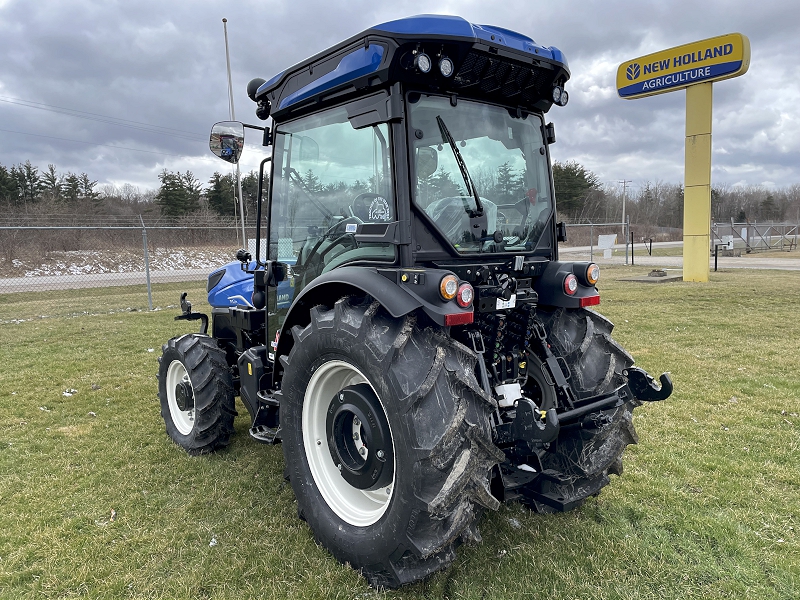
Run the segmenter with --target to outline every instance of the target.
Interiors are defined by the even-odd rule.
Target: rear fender
[[[350,295],[369,295],[379,302],[393,317],[400,318],[420,308],[435,322],[443,326],[446,314],[457,312],[471,312],[473,308],[461,309],[454,301],[446,302],[439,297],[438,286],[442,277],[452,272],[438,269],[379,269],[360,266],[356,267],[341,267],[318,277],[295,298],[281,329],[275,353],[275,382],[279,380],[282,367],[279,361],[280,356],[288,355],[294,341],[289,333],[294,326],[306,326],[310,321],[310,310],[317,305],[331,306],[340,298]]]
[[[566,262],[552,261],[547,266],[541,276],[534,280],[533,286],[538,295],[540,305],[568,308],[580,308],[580,298],[600,295],[596,287],[584,284],[584,274],[590,263],[586,262]],[[578,288],[574,295],[570,296],[564,291],[564,281],[568,274],[575,274],[578,280]]]

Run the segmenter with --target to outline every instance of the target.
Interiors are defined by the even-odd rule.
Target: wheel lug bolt
[[[344,397],[343,393],[340,393],[338,397],[341,404],[342,401],[343,403]]]
[[[359,452],[362,456],[366,455],[367,450],[366,449],[366,448],[362,446],[359,451]]]
[[[355,440],[359,440],[359,437],[360,439],[359,433],[353,433],[353,439]]]
[[[386,489],[386,493],[387,495],[391,495],[392,489],[391,487],[387,487]]]
[[[383,457],[384,459],[385,454],[383,450],[378,450],[376,453],[377,457],[382,459]]]
[[[321,444],[321,440],[317,440],[316,443],[319,447]]]
[[[338,464],[337,466],[340,471],[342,470],[342,464]]]
[[[360,420],[356,417],[354,417],[353,421],[353,425],[357,427],[359,427],[361,424]]]

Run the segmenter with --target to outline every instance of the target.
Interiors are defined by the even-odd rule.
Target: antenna
[[[225,45],[227,71],[230,121],[235,121],[235,113],[230,61],[227,28],[227,18],[222,19],[223,24]],[[247,240],[245,226],[244,207],[239,165],[237,161],[236,166],[236,183],[238,194],[238,200],[241,224],[242,246],[246,248]]]

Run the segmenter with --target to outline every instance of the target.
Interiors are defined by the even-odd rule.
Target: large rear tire
[[[233,422],[236,414],[233,383],[224,352],[211,337],[195,334],[188,334],[169,340],[162,348],[163,353],[159,360],[159,396],[167,433],[173,441],[192,455],[208,453],[228,445],[234,431]]]
[[[414,315],[394,319],[377,302],[344,297],[331,308],[312,308],[310,325],[293,329],[294,345],[284,364],[281,413],[285,462],[298,503],[298,514],[309,524],[317,541],[338,559],[360,570],[372,586],[393,588],[421,579],[453,562],[457,545],[462,541],[479,539],[475,522],[483,507],[495,509],[500,505],[488,490],[490,469],[504,456],[491,442],[489,415],[496,403],[478,386],[474,373],[476,355],[433,325],[421,326]]]
[[[541,461],[546,473],[532,482],[525,490],[533,508],[545,512],[556,510],[569,510],[580,506],[586,498],[598,494],[603,487],[609,483],[609,474],[622,475],[622,457],[627,445],[637,443],[638,439],[632,420],[632,410],[641,403],[633,400],[619,407],[594,413],[581,423],[562,428],[554,451],[545,453]],[[569,382],[578,399],[612,392],[627,382],[623,372],[634,363],[633,358],[610,336],[614,325],[600,314],[584,309],[559,309],[551,311],[540,309],[536,312],[544,324],[551,349],[569,368]],[[529,387],[550,392],[551,388],[536,373],[538,378],[530,380]],[[555,399],[555,393],[539,394],[546,404],[542,408],[551,408]]]

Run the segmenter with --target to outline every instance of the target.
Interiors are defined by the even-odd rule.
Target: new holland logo
[[[626,73],[627,79],[632,81],[638,78],[640,74],[640,65],[637,63],[633,63],[627,67]]]

